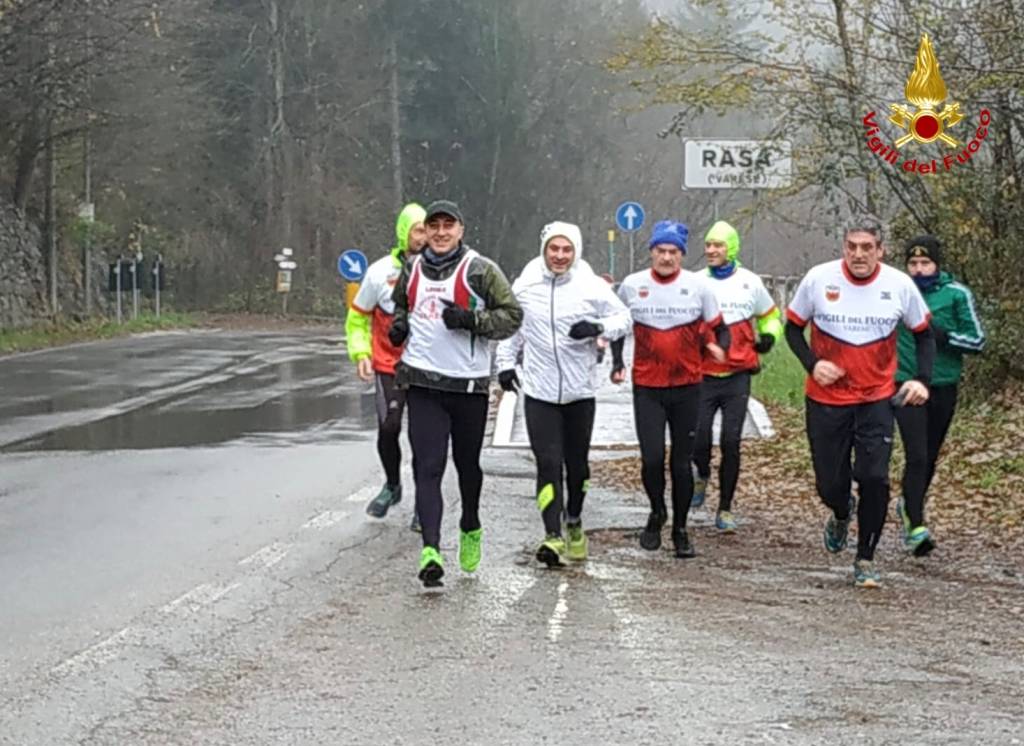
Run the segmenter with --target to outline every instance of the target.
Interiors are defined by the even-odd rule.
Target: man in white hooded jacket
[[[500,343],[495,356],[501,385],[505,391],[523,390],[528,434],[537,465],[537,502],[547,534],[537,550],[537,559],[550,567],[561,564],[561,559],[586,560],[589,543],[582,527],[581,514],[589,478],[589,450],[594,420],[599,340],[611,341],[622,337],[632,325],[629,312],[607,283],[582,260],[582,238],[578,225],[555,221],[545,226],[541,234],[541,255],[528,264],[513,285],[513,292],[525,315],[518,333]],[[563,539],[561,522],[563,510],[563,463],[568,497],[566,530],[569,543]],[[518,354],[522,353],[522,384],[515,370]]]

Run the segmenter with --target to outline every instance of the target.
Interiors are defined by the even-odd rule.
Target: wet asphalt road
[[[894,573],[885,592],[864,595],[848,587],[849,558],[744,555],[741,543],[716,540],[702,511],[693,517],[701,558],[688,563],[638,550],[632,531],[646,517],[641,498],[594,487],[587,502],[593,557],[583,566],[544,572],[530,563],[540,525],[532,503],[532,461],[521,451],[485,449],[485,562],[475,577],[460,573],[455,556],[456,505],[449,503],[444,534],[449,582],[441,592],[424,592],[414,579],[419,537],[407,530],[409,499],[381,522],[366,518],[362,509],[378,485],[372,410],[335,337],[313,332],[266,334],[209,331],[104,342],[0,360],[0,743],[22,744],[655,743],[1020,743],[1024,732],[1023,632],[992,612],[957,618],[955,601],[982,609],[971,586]]]

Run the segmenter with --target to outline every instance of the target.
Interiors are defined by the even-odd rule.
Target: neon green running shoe
[[[479,566],[481,559],[482,527],[474,530],[466,532],[460,530],[459,559],[461,569],[465,572],[470,573],[474,572]]]
[[[897,502],[896,507],[897,515],[900,520],[901,538],[905,544],[909,537],[913,527],[910,521],[909,515],[906,510],[906,505],[904,499],[900,498]]]
[[[918,526],[910,531],[904,540],[904,547],[915,556],[920,557],[924,557],[935,549],[936,545],[930,534],[929,528],[923,526]]]
[[[425,587],[436,587],[444,585],[441,579],[444,575],[443,566],[443,560],[442,556],[437,549],[431,546],[424,546],[421,552],[418,577]]]
[[[560,566],[562,557],[566,554],[566,544],[560,535],[550,535],[541,543],[537,551],[536,556],[537,560],[545,564],[548,568]]]
[[[581,523],[567,524],[567,530],[568,538],[566,555],[570,560],[577,561],[586,561],[588,554],[588,538],[583,529]]]

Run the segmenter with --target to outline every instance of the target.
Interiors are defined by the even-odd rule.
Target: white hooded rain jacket
[[[520,379],[523,393],[535,399],[556,404],[563,404],[594,397],[597,386],[598,347],[596,338],[575,340],[569,336],[569,329],[581,319],[603,325],[602,339],[612,341],[622,337],[630,330],[632,322],[629,312],[604,279],[596,275],[582,257],[582,237],[579,227],[571,223],[555,222],[545,226],[541,234],[541,255],[529,262],[513,285],[513,291],[524,312],[523,322],[518,332],[498,345],[496,356],[497,371],[514,370],[520,353],[523,357]],[[563,236],[575,246],[574,263],[566,273],[557,276],[549,270],[544,259],[544,247],[554,236]]]

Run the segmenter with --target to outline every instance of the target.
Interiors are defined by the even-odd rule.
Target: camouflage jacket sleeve
[[[515,297],[510,284],[497,264],[483,257],[475,257],[467,272],[467,282],[475,293],[484,299],[485,309],[476,311],[476,323],[473,332],[482,337],[495,340],[505,339],[514,335],[521,325],[523,318],[523,311]]]

